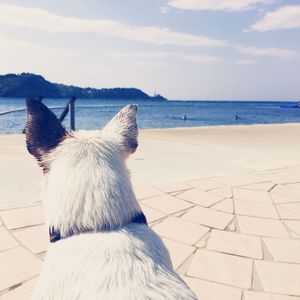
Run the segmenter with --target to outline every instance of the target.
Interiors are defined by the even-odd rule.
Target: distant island
[[[0,97],[21,98],[30,97],[57,98],[67,98],[74,96],[78,98],[97,99],[111,99],[115,100],[120,99],[144,100],[161,101],[166,101],[167,99],[157,93],[153,96],[150,96],[139,89],[135,88],[104,88],[100,89],[92,88],[83,88],[71,85],[60,84],[49,82],[40,75],[29,73],[22,73],[20,74],[12,74],[0,75]]]

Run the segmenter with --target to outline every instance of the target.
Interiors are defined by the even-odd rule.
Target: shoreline
[[[139,128],[139,132],[142,131],[164,131],[173,130],[177,131],[188,130],[193,130],[214,129],[225,128],[252,127],[261,127],[288,126],[300,126],[300,122],[298,123],[293,122],[291,123],[267,123],[247,124],[235,124],[215,125],[205,125],[201,126],[183,127],[170,127],[162,128],[164,127],[152,128]],[[10,136],[24,135],[21,133],[2,133],[0,130],[0,136],[6,136],[12,135]],[[101,131],[101,127],[100,129],[89,129],[88,130]],[[87,130],[87,129],[77,129],[80,130]]]
[[[142,131],[159,130],[182,130],[197,129],[201,129],[206,128],[204,129],[219,128],[238,127],[244,127],[259,126],[263,127],[264,126],[289,126],[289,125],[294,126],[300,126],[300,122],[298,123],[292,122],[294,123],[267,123],[247,124],[235,124],[215,125],[205,125],[201,126],[185,127],[178,127],[158,128],[139,128],[139,132],[141,129]]]

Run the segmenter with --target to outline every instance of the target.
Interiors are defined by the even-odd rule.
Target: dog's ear
[[[49,109],[40,101],[32,99],[26,99],[27,115],[27,121],[25,129],[27,149],[32,155],[36,157],[40,163],[43,155],[47,153],[52,149],[56,147],[66,136],[66,132],[64,128],[58,119],[53,112]]]
[[[121,145],[126,152],[126,154],[130,154],[134,153],[137,148],[138,144],[137,140],[138,132],[136,119],[137,111],[138,110],[137,105],[130,104],[125,107],[118,113],[115,116],[104,128],[102,132],[105,137],[110,138],[117,142],[117,143]]]

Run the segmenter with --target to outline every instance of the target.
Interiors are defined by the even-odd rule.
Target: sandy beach
[[[300,164],[300,141],[299,136],[300,124],[280,124],[274,125],[221,126],[190,128],[164,129],[148,129],[139,131],[139,146],[137,152],[129,158],[128,165],[133,183],[144,183],[159,184],[190,179],[266,170],[284,168]],[[33,158],[26,152],[24,135],[18,134],[14,135],[0,135],[0,173],[5,175],[0,177],[0,188],[2,196],[0,206],[4,207],[17,205],[22,203],[35,202],[40,200],[38,189],[42,174]]]
[[[150,226],[163,240],[170,253],[174,268],[201,300],[300,300],[300,138],[300,124],[282,124],[276,125],[225,126],[179,129],[162,129],[140,130],[138,151],[128,159],[128,164],[137,198],[147,218]],[[49,246],[47,230],[44,225],[43,208],[40,202],[39,185],[42,175],[35,161],[25,150],[25,135],[0,135],[0,189],[1,193],[0,214],[0,300],[29,300],[41,269],[46,252]]]
[[[74,300],[68,298],[119,298],[123,300],[144,300],[132,298],[175,298],[185,290],[175,285],[164,269],[171,267],[190,288],[199,300],[300,300],[300,58],[300,0],[240,0],[80,1],[34,1],[0,0],[1,23],[0,46],[1,55],[0,94],[0,300],[30,300],[42,270],[45,265],[41,292],[43,300]],[[42,156],[64,138],[65,131],[61,124],[68,130],[100,130],[105,127],[104,141],[99,141],[87,133],[67,137],[58,153],[47,160]],[[46,175],[26,149],[25,125],[30,150],[40,161]]]

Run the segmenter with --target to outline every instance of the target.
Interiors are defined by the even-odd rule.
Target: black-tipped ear
[[[41,162],[42,156],[58,145],[66,136],[66,131],[58,119],[53,112],[49,109],[40,101],[32,99],[26,99],[27,115],[27,121],[25,129],[27,149],[32,155],[36,157],[39,162]]]

